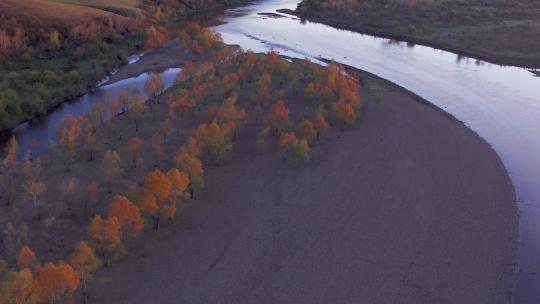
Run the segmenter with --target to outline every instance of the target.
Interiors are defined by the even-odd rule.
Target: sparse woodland
[[[180,221],[183,213],[205,187],[205,171],[226,164],[238,138],[249,136],[261,153],[277,153],[278,158],[295,166],[310,160],[310,147],[323,143],[330,127],[347,130],[357,119],[362,107],[358,82],[355,76],[336,64],[323,67],[305,60],[287,61],[274,52],[267,54],[246,53],[223,44],[217,34],[192,22],[177,34],[191,52],[204,54],[207,60],[201,63],[187,63],[176,79],[176,85],[166,91],[159,76],[150,77],[144,88],[151,99],[146,101],[138,91],[123,91],[105,107],[97,105],[85,116],[67,118],[59,128],[59,143],[51,143],[47,154],[37,158],[19,149],[16,140],[12,139],[1,164],[1,221],[2,233],[0,269],[0,303],[67,303],[71,301],[86,302],[92,292],[86,287],[97,271],[119,262],[142,237],[153,237],[148,231],[166,229],[172,220]],[[149,44],[159,44],[163,35],[171,35],[157,30],[146,39]]]

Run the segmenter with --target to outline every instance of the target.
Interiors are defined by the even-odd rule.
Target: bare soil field
[[[350,130],[343,132],[335,130],[324,141],[311,148],[312,161],[305,164],[295,164],[282,160],[276,149],[267,148],[263,151],[254,143],[256,129],[244,126],[233,153],[224,164],[207,170],[205,176],[207,186],[190,205],[181,218],[176,218],[157,233],[149,230],[123,262],[102,271],[93,287],[92,303],[460,303],[507,303],[511,301],[512,278],[515,267],[518,218],[513,187],[499,158],[489,145],[462,124],[418,97],[381,79],[362,73],[362,94],[365,107],[356,125]]]

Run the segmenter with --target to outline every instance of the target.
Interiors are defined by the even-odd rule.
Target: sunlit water
[[[17,138],[21,151],[32,151],[33,155],[40,155],[46,151],[50,140],[54,142],[57,141],[58,127],[62,120],[70,115],[78,117],[87,113],[95,103],[106,105],[112,100],[112,97],[119,93],[121,89],[138,89],[143,96],[146,96],[144,90],[144,85],[151,73],[145,73],[136,77],[130,78],[106,85],[102,85],[95,90],[71,102],[65,103],[47,115],[42,117],[20,125],[4,136],[3,141],[5,142],[9,136],[14,136]],[[171,68],[159,73],[164,81],[165,88],[169,88],[174,82],[176,75],[180,72],[181,68]],[[134,62],[138,61],[139,56],[134,56],[129,60]]]
[[[465,58],[460,59],[455,54],[422,46],[409,46],[405,43],[396,43],[389,40],[338,29],[320,24],[300,21],[297,17],[269,18],[257,14],[272,12],[282,8],[295,9],[299,0],[268,0],[246,7],[229,11],[224,18],[226,23],[215,28],[223,37],[226,43],[233,44],[258,52],[274,49],[285,55],[296,57],[324,58],[333,60],[365,70],[396,83],[421,96],[462,121],[490,143],[501,157],[517,190],[520,212],[520,264],[516,281],[515,303],[540,303],[540,171],[540,77],[536,77],[526,69],[496,65]]]

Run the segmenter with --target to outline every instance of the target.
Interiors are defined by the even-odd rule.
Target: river
[[[296,17],[275,18],[263,16],[257,13],[273,13],[282,8],[295,9],[299,0],[270,0],[257,2],[250,6],[229,10],[223,19],[225,23],[214,28],[223,35],[225,42],[258,52],[273,49],[287,56],[331,59],[370,72],[395,83],[419,95],[460,120],[486,140],[498,153],[509,173],[518,195],[520,214],[519,269],[517,269],[514,303],[540,303],[540,79],[526,69],[501,66],[458,56],[452,53],[424,46],[408,44],[337,29],[320,24],[300,20]]]
[[[296,17],[284,15],[283,19],[264,16],[258,13],[270,13],[283,8],[295,9],[300,0],[265,0],[245,7],[228,10],[221,19],[225,22],[214,29],[222,34],[225,42],[258,52],[274,49],[284,55],[292,57],[317,59],[322,58],[334,60],[370,72],[395,83],[419,95],[463,122],[487,141],[497,151],[509,173],[517,192],[520,212],[519,270],[517,268],[514,303],[540,303],[540,168],[540,79],[526,69],[501,66],[458,56],[452,53],[428,47],[409,44],[333,28],[325,25],[300,20]],[[68,115],[78,116],[87,112],[95,102],[104,102],[106,94],[124,88],[138,88],[142,91],[149,74],[142,75],[100,87],[96,90],[72,102],[65,104],[42,118],[22,124],[12,131],[21,145],[22,150],[31,149],[38,155],[46,150],[48,139],[55,140],[57,127],[60,121]],[[179,69],[172,68],[162,73],[167,86],[171,85]],[[138,61],[135,56],[130,63]]]

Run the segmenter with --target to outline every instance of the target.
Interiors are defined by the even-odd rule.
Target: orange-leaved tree
[[[280,147],[284,149],[286,151],[291,151],[298,143],[298,139],[295,133],[293,132],[284,132],[280,134],[279,141]]]
[[[128,155],[132,158],[133,168],[137,168],[137,157],[141,148],[143,144],[143,142],[137,137],[132,137],[128,142],[125,147],[125,150]]]
[[[28,268],[32,268],[38,264],[38,260],[36,255],[26,244],[21,250],[17,260],[17,264],[20,270],[21,269]]]
[[[29,304],[34,304],[38,303],[39,297],[39,293],[38,284],[31,270],[26,268],[18,272],[10,272],[4,280],[0,288],[0,303]]]
[[[204,188],[204,172],[202,163],[200,159],[196,154],[192,152],[184,145],[178,152],[175,157],[174,160],[176,167],[183,172],[189,175],[189,189],[191,198],[195,197],[194,196],[194,191]]]
[[[129,201],[127,197],[119,195],[116,195],[111,203],[109,208],[108,213],[109,218],[116,217],[121,225],[122,239],[129,240],[136,239],[139,235],[144,225],[144,221],[141,215],[139,208]]]
[[[76,246],[73,252],[69,257],[68,262],[78,274],[81,282],[82,288],[83,299],[84,303],[87,303],[87,282],[91,279],[93,275],[102,265],[102,261],[98,258],[96,256],[93,248],[89,246],[86,241],[80,241]]]
[[[73,295],[79,284],[79,276],[70,265],[61,261],[57,263],[48,263],[43,266],[36,267],[36,280],[38,284],[39,296],[41,301],[47,301],[51,303],[65,303],[71,301]]]
[[[316,139],[317,136],[317,132],[312,122],[308,120],[304,120],[300,123],[299,127],[298,132],[301,139],[305,139],[309,142],[311,142]]]
[[[317,137],[319,137],[323,136],[328,132],[329,126],[325,118],[322,114],[317,114],[315,121],[315,128],[317,132]]]
[[[96,215],[90,224],[88,230],[88,235],[92,246],[104,260],[106,265],[110,264],[111,260],[120,258],[126,252],[121,239],[121,226],[117,218],[113,217],[107,220],[103,220],[100,215]]]
[[[266,126],[270,127],[278,132],[282,130],[287,126],[289,117],[289,111],[282,100],[278,100],[274,105],[272,105],[271,109],[266,118],[265,121]]]
[[[169,216],[173,208],[170,199],[172,192],[172,187],[171,180],[161,170],[154,170],[147,175],[144,179],[143,188],[140,192],[138,199],[137,198],[138,204],[142,211],[153,219],[154,225],[154,229],[159,229],[159,226],[161,217]]]
[[[332,117],[335,123],[339,125],[343,129],[353,125],[356,119],[357,115],[355,110],[352,105],[342,102],[335,102],[331,104],[331,111]]]

